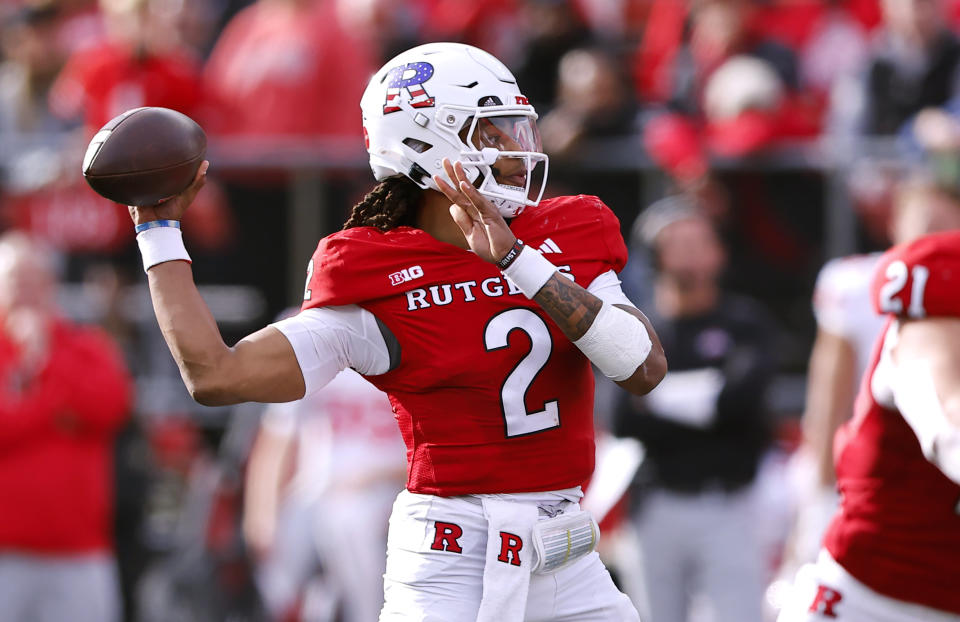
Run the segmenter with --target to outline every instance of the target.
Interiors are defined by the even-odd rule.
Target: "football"
[[[189,117],[174,110],[157,107],[143,107],[129,110],[109,121],[93,138],[88,146],[83,160],[82,171],[87,182],[97,193],[115,202],[127,205],[144,206],[153,205],[182,191],[191,183],[206,154],[207,140],[203,129]]]

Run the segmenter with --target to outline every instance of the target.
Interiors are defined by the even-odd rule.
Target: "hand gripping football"
[[[189,117],[176,111],[158,107],[142,107],[127,111],[108,122],[93,138],[87,148],[82,167],[83,175],[90,186],[99,194],[111,200],[125,205],[150,206],[179,193],[189,186],[205,156],[207,143],[206,136],[201,127]]]

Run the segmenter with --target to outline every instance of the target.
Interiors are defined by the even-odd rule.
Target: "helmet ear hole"
[[[407,174],[410,179],[419,186],[424,187],[423,179],[429,177],[429,173],[418,164],[413,163]]]
[[[420,155],[433,147],[433,145],[424,141],[411,137],[407,137],[401,142]]]

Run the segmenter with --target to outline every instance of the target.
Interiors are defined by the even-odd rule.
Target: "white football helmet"
[[[446,177],[442,167],[443,158],[461,162],[471,182],[496,205],[505,218],[514,217],[526,207],[538,205],[546,184],[548,157],[543,154],[534,109],[521,93],[511,72],[497,59],[485,51],[461,43],[430,43],[413,48],[391,59],[372,77],[361,100],[365,141],[374,175],[378,181],[399,173],[407,176],[421,187],[439,190],[431,177],[436,174]]]

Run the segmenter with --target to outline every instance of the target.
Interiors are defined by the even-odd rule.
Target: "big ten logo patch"
[[[831,588],[821,584],[817,586],[817,592],[809,609],[809,612],[816,613],[828,618],[837,618],[836,606],[843,600],[841,593]]]
[[[462,548],[458,540],[463,535],[463,531],[461,527],[454,523],[435,521],[435,533],[434,540],[430,548],[436,551],[443,551],[457,553],[462,553]]]
[[[424,276],[424,272],[421,266],[415,265],[390,274],[388,275],[390,280],[391,285],[395,286],[410,281],[420,278]]]
[[[387,83],[386,98],[383,110],[384,115],[401,110],[399,105],[401,90],[406,89],[409,95],[409,104],[414,108],[430,107],[434,105],[434,98],[430,97],[422,85],[433,76],[434,68],[429,62],[413,62],[391,69],[385,78]]]
[[[521,565],[520,555],[519,554],[523,547],[523,542],[521,538],[515,534],[501,531],[500,534],[501,543],[500,552],[497,558],[498,561],[511,564],[517,566]]]

